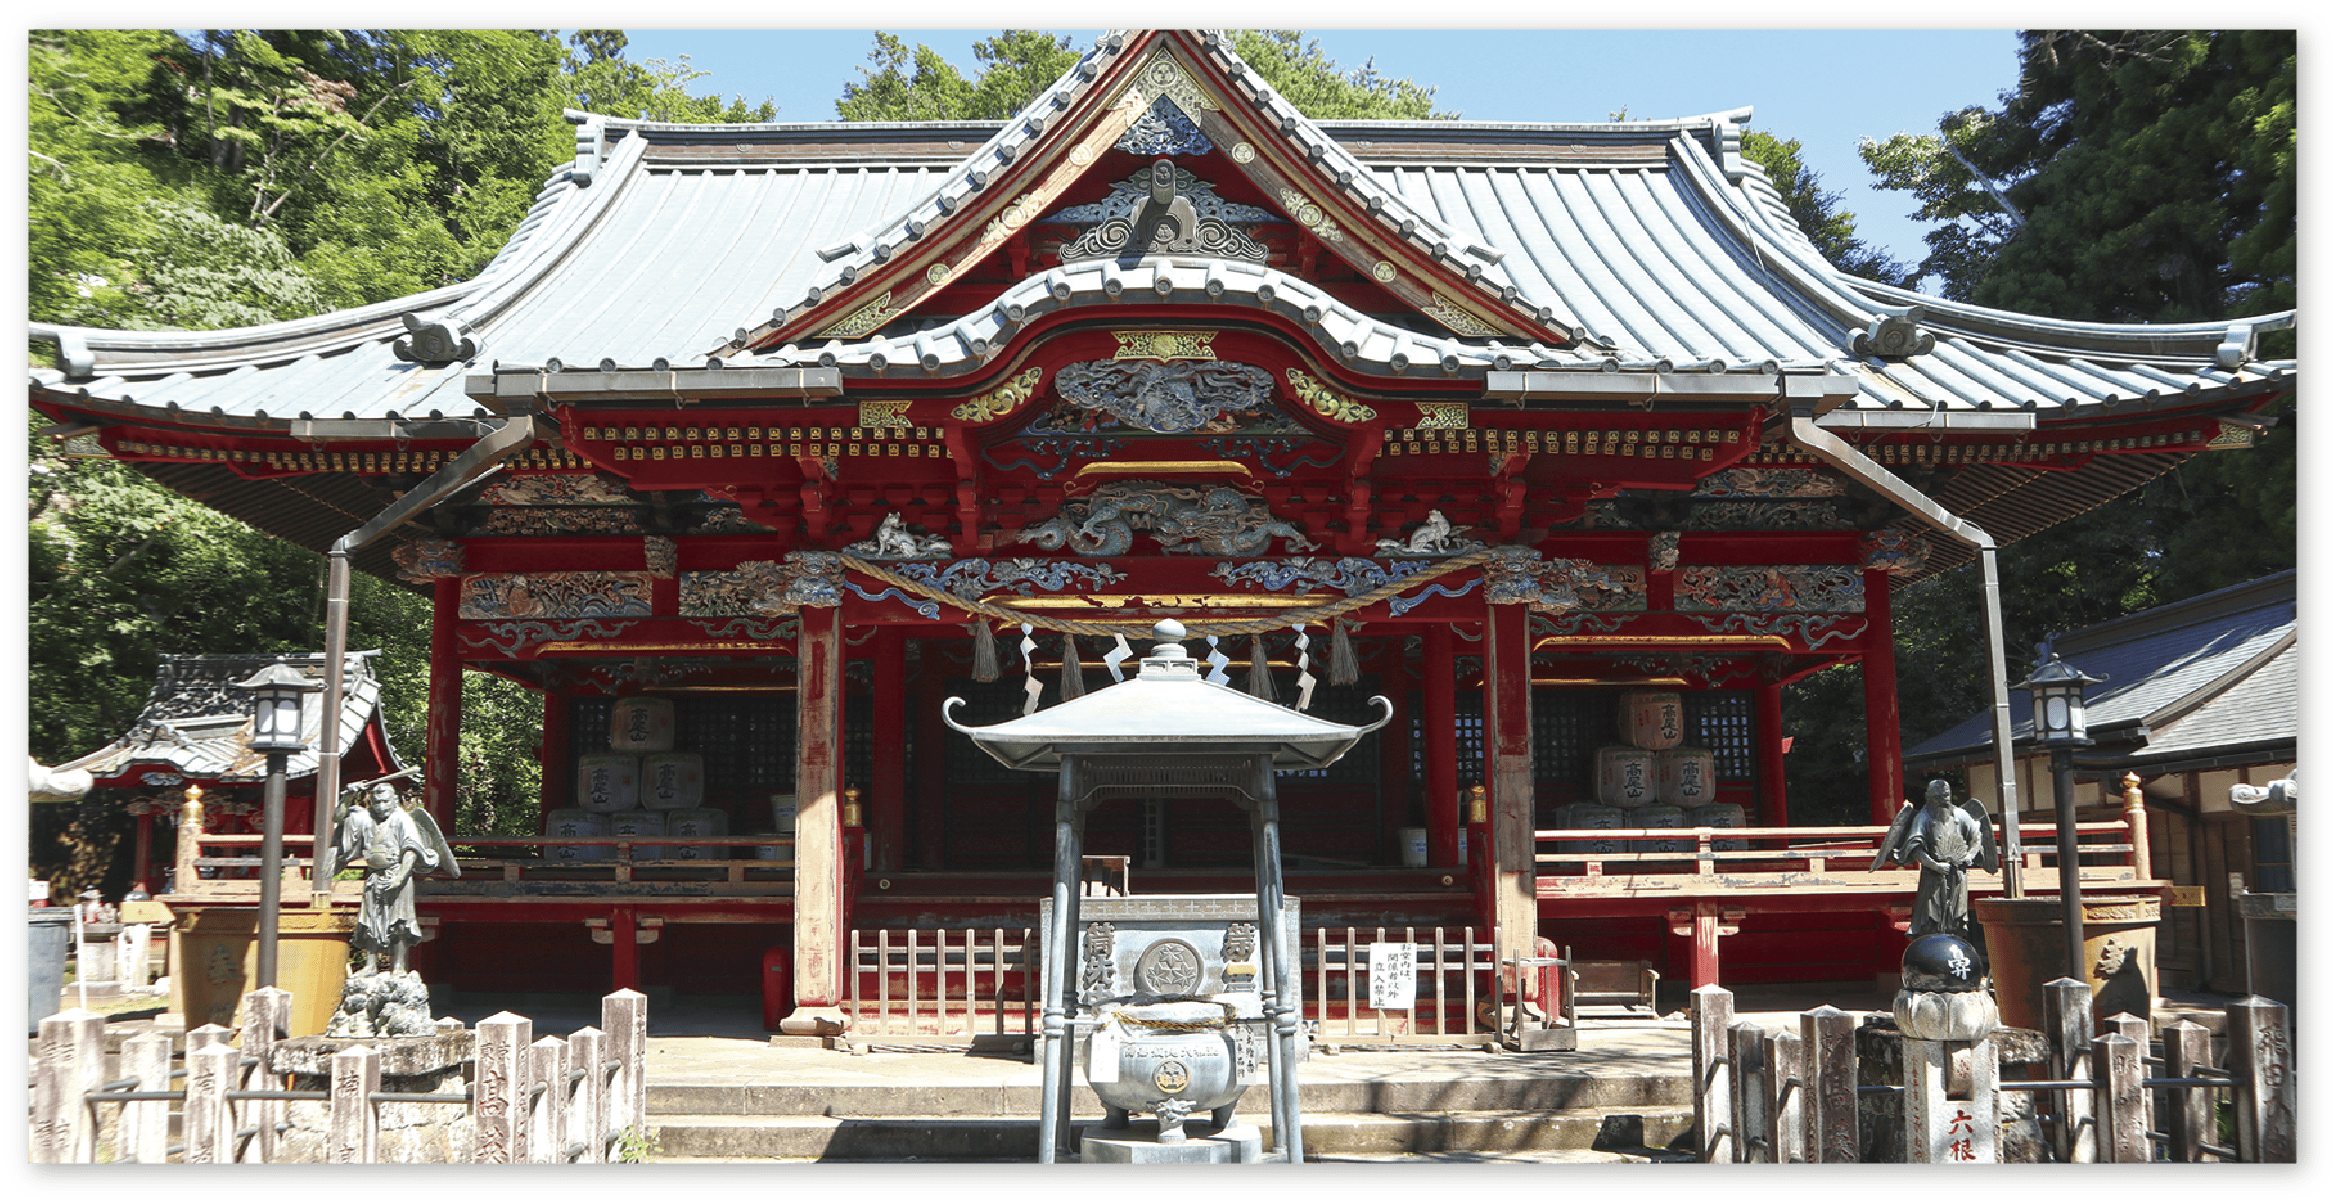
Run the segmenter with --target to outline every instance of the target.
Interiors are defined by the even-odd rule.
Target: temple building
[[[1113,32],[1011,121],[697,126],[571,112],[577,150],[477,279],[412,297],[265,327],[185,334],[36,327],[61,353],[30,387],[55,436],[279,536],[433,597],[426,797],[467,866],[421,898],[440,935],[415,953],[432,978],[471,989],[753,991],[781,948],[796,1017],[841,1008],[849,934],[1027,927],[1047,889],[1052,782],[1003,770],[942,720],[991,725],[1129,675],[1155,621],[1179,618],[1216,676],[1340,724],[1397,714],[1335,767],[1283,777],[1282,837],[1305,928],[1473,926],[1514,957],[1541,936],[1584,957],[1653,960],[1671,982],[1861,979],[1896,966],[1914,872],[1866,868],[1879,830],[1790,825],[1779,689],[1827,666],[1858,665],[1870,728],[1860,776],[1879,826],[1905,795],[1892,663],[1892,592],[2115,498],[2199,452],[2246,446],[2295,375],[2256,347],[2294,314],[2199,325],[2125,326],[2049,320],[1948,302],[1844,275],[1824,262],[1740,144],[1752,110],[1617,125],[1313,120],[1301,115],[1210,31]],[[453,812],[462,671],[499,674],[543,695],[544,829],[531,843],[469,844]],[[1180,799],[1114,804],[1093,816],[1087,851],[1120,857],[1140,893],[1246,889],[1247,825],[1228,802]],[[2149,867],[2086,864],[2087,888],[2151,889]],[[2055,889],[2050,839],[2030,838],[2030,891]]]

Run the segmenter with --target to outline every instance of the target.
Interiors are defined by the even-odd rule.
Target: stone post
[[[1807,1127],[1804,1117],[1808,1095],[1807,1062],[1802,1037],[1791,1033],[1770,1034],[1764,1044],[1764,1078],[1769,1087],[1768,1128],[1766,1132],[1768,1161],[1776,1164],[1811,1162],[1806,1143]]]
[[[1705,1163],[1727,1163],[1735,1161],[1735,1144],[1730,1127],[1732,1078],[1728,1057],[1729,1033],[1733,1019],[1733,995],[1724,988],[1711,984],[1690,991],[1691,1057],[1696,1160]]]
[[[379,1128],[373,1095],[381,1089],[381,1058],[377,1051],[361,1044],[335,1053],[330,1061],[328,1162],[371,1164],[379,1161]]]
[[[186,1056],[185,1101],[182,1119],[183,1163],[227,1164],[234,1161],[234,1116],[226,1096],[236,1083],[240,1051],[223,1041],[193,1047],[194,1032],[190,1032],[190,1049]]]
[[[611,993],[603,999],[601,1029],[607,1036],[608,1057],[620,1062],[610,1086],[609,1126],[612,1136],[646,1124],[646,996],[630,990]]]
[[[566,1042],[554,1036],[545,1036],[527,1047],[526,1096],[528,1161],[536,1163],[559,1163],[567,1161],[568,1046]]]
[[[2150,1043],[2146,1019],[2124,1012],[2119,1012],[2102,1021],[2105,1031],[2133,1040],[2139,1050],[2137,1066],[2141,1077],[2149,1077],[2146,1067]],[[2157,1093],[2145,1089],[2140,1096],[2139,1115],[2144,1133],[2159,1131]],[[2149,1148],[2146,1143],[2142,1160],[2149,1161]]]
[[[1848,1013],[1827,1005],[1801,1015],[1801,1036],[1807,1069],[1803,1071],[1806,1088],[1804,1095],[1805,1147],[1809,1161],[1820,1163],[1854,1163],[1858,1162],[1857,1067],[1854,1018]]]
[[[1991,1038],[1964,1041],[1905,1038],[1904,1161],[1911,1163],[1998,1163],[1997,1062]]]
[[[2165,1113],[2170,1161],[2193,1163],[2201,1161],[2201,1144],[2214,1140],[2214,1092],[2197,1089],[2174,1089]],[[2161,1030],[2166,1078],[2198,1078],[2198,1072],[2210,1064],[2210,1035],[2205,1027],[2184,1019]]]
[[[94,1160],[95,1124],[83,1096],[103,1083],[104,1017],[74,1008],[41,1020],[34,1086],[31,1128],[30,1160],[35,1163],[87,1163]]]
[[[477,1161],[484,1164],[507,1164],[527,1161],[527,1049],[532,1039],[532,1020],[504,1011],[480,1021],[476,1028],[474,1107]]]
[[[2238,1152],[2243,1163],[2294,1163],[2296,1159],[2296,1132],[2292,1050],[2288,1009],[2279,1003],[2253,996],[2226,1007],[2227,1064],[2233,1079]]]
[[[291,1009],[291,993],[275,987],[262,987],[244,995],[240,1051],[245,1057],[257,1060],[239,1078],[240,1090],[271,1089],[282,1085],[270,1071],[274,1045],[288,1034]],[[238,1161],[263,1164],[274,1162],[278,1135],[276,1125],[285,1118],[283,1101],[249,1100],[236,1102],[234,1112],[237,1129],[256,1128],[256,1134],[242,1149]]]
[[[2093,1018],[2091,989],[2083,983],[2066,977],[2045,983],[2046,1034],[2050,1056],[2049,1071],[2051,1078],[2065,1080],[2090,1079],[2090,1054]],[[2086,1089],[2065,1089],[2056,1093],[2058,1151],[2064,1163],[2089,1164],[2098,1160],[2094,1092]]]
[[[586,1027],[573,1033],[568,1044],[571,1069],[583,1071],[581,1077],[574,1077],[574,1085],[568,1100],[568,1131],[570,1139],[581,1147],[574,1161],[595,1164],[608,1162],[610,1086],[604,1067],[607,1055],[605,1034],[599,1028]]]
[[[1734,1161],[1744,1163],[1766,1163],[1775,1161],[1765,1135],[1769,1130],[1771,1082],[1767,1074],[1763,1047],[1765,1031],[1756,1021],[1735,1021],[1729,1028],[1729,1063],[1733,1077],[1730,1131],[1736,1136]]]
[[[123,1104],[119,1136],[123,1156],[140,1164],[159,1165],[166,1161],[169,1141],[170,1102],[158,1100]],[[135,1090],[142,1092],[165,1092],[173,1089],[171,1069],[173,1043],[169,1033],[150,1031],[131,1037],[122,1044],[121,1077],[136,1080]]]
[[[2149,1161],[2150,1145],[2145,1123],[2142,1048],[2134,1039],[2112,1031],[2093,1040],[2091,1054],[2092,1077],[2098,1085],[2096,1093],[2096,1142],[2099,1162],[2136,1163]]]

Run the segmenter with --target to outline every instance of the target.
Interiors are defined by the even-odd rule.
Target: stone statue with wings
[[[1911,939],[1944,932],[1979,944],[1979,934],[1971,921],[1966,876],[1972,867],[1992,871],[1999,869],[1999,852],[1989,816],[1976,799],[1954,804],[1948,782],[1936,779],[1928,784],[1924,805],[1904,804],[1886,835],[1870,869],[1879,869],[1887,864],[1920,866],[1917,893],[1908,931]]]
[[[351,948],[366,955],[368,969],[375,969],[385,957],[393,974],[406,972],[408,950],[422,938],[415,902],[417,874],[441,873],[459,878],[460,867],[428,810],[401,808],[396,787],[387,779],[356,787],[344,795],[343,812],[336,825],[334,870],[361,864],[364,878],[357,925],[351,936]],[[364,806],[350,805],[362,794]]]

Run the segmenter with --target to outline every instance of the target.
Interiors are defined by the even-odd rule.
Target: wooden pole
[[[797,1036],[832,1036],[843,1032],[841,955],[844,854],[840,792],[840,738],[843,692],[840,619],[835,607],[804,606],[800,613],[801,630],[798,643],[797,802],[793,952],[796,1011],[782,1020],[781,1032]]]
[[[908,762],[902,752],[907,746],[907,669],[905,633],[897,625],[880,626],[875,636],[872,657],[872,740],[879,754],[872,758],[867,835],[872,845],[873,869],[887,873],[901,868],[904,859]]]
[[[1447,624],[1433,624],[1425,634],[1421,687],[1424,742],[1425,809],[1431,865],[1459,865],[1457,829],[1459,800],[1454,635]]]
[[[1782,828],[1790,823],[1789,814],[1782,714],[1782,686],[1772,682],[1762,682],[1754,691],[1755,770],[1758,789],[1759,825]]]
[[[1871,824],[1890,824],[1900,807],[1904,791],[1899,714],[1895,672],[1895,651],[1892,633],[1889,575],[1879,569],[1864,573],[1868,623],[1860,665],[1868,740],[1868,768]]]
[[[1485,639],[1486,771],[1493,842],[1494,920],[1498,927],[1499,957],[1523,959],[1533,956],[1537,932],[1536,865],[1534,858],[1534,790],[1531,736],[1530,638],[1525,604],[1489,605]],[[1521,978],[1519,989],[1522,999],[1538,996],[1538,975]],[[1451,832],[1455,825],[1453,816],[1439,818],[1437,830]]]
[[[456,834],[455,805],[458,779],[463,673],[454,632],[460,605],[461,577],[439,577],[433,581],[433,614],[428,685],[424,789],[424,805],[445,834]],[[331,807],[331,801],[320,799],[320,806]]]

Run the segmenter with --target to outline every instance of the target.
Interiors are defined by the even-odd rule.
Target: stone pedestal
[[[1082,1163],[1258,1163],[1261,1159],[1263,1144],[1260,1130],[1255,1125],[1237,1122],[1210,1133],[1196,1132],[1188,1121],[1186,1140],[1168,1144],[1159,1140],[1156,1119],[1132,1118],[1126,1126],[1113,1128],[1094,1126],[1082,1131],[1080,1141]]]
[[[291,1090],[330,1090],[332,1056],[343,1050],[364,1044],[381,1054],[383,1093],[463,1093],[469,1080],[465,1073],[472,1058],[472,1034],[456,1021],[441,1021],[438,1034],[426,1036],[355,1038],[308,1036],[277,1043],[271,1056],[271,1070],[289,1076]],[[379,1161],[403,1164],[468,1163],[474,1159],[475,1133],[469,1105],[455,1103],[379,1103]],[[276,1161],[324,1163],[330,1131],[328,1103],[297,1100],[286,1105],[289,1128],[278,1140]]]

